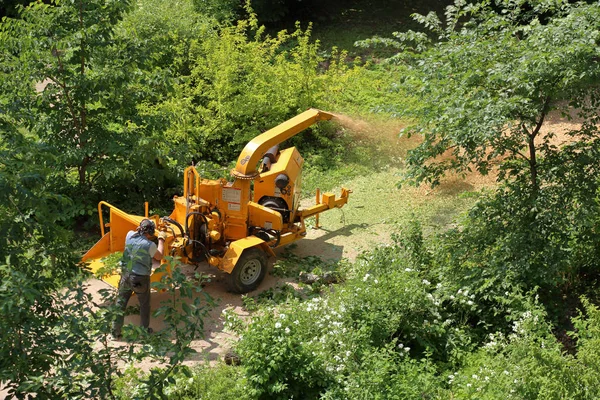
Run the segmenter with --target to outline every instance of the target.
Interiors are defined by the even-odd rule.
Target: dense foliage
[[[232,398],[233,389],[242,385],[246,392],[240,398],[349,398],[403,399],[440,398],[479,399],[568,398],[595,399],[600,392],[599,370],[597,361],[600,320],[597,307],[584,298],[581,313],[573,317],[576,356],[565,352],[563,345],[552,332],[553,326],[536,297],[524,294],[516,287],[505,288],[502,298],[493,301],[504,306],[489,310],[490,298],[484,291],[472,292],[468,286],[459,287],[461,275],[442,276],[431,263],[435,245],[424,242],[418,225],[413,225],[392,246],[383,246],[367,254],[346,271],[347,279],[343,285],[325,293],[300,299],[292,297],[278,305],[262,307],[249,325],[227,316],[227,327],[243,335],[237,347],[243,364],[238,367],[220,366],[204,379],[205,372],[197,371],[191,381],[180,379],[174,387],[178,396],[189,398],[213,381],[231,390],[219,398]],[[222,383],[234,374],[230,385]]]
[[[463,277],[463,284],[490,297],[501,298],[506,288],[516,286],[527,292],[537,287],[553,318],[562,318],[579,294],[590,292],[596,283],[595,270],[598,263],[597,191],[598,115],[598,88],[595,82],[599,74],[597,37],[600,24],[600,9],[597,4],[571,3],[558,0],[534,2],[524,0],[471,3],[458,1],[447,9],[445,25],[434,14],[416,17],[441,41],[419,32],[396,33],[396,40],[372,39],[362,44],[381,43],[405,49],[389,61],[405,65],[411,72],[403,83],[418,93],[420,100],[411,112],[418,118],[407,134],[423,133],[423,142],[407,156],[408,178],[435,184],[449,170],[463,172],[475,169],[484,175],[493,169],[502,185],[497,192],[488,196],[473,210],[460,228],[448,234],[441,242],[445,249],[438,263],[450,274]],[[551,112],[578,120],[579,128],[564,131],[561,144],[552,128],[541,128]]]
[[[311,4],[298,1],[256,2],[243,8],[238,1],[78,1],[18,6],[17,18],[2,20],[0,35],[0,187],[0,382],[18,397],[33,393],[39,398],[323,398],[327,399],[392,398],[597,398],[600,394],[600,315],[597,292],[600,239],[599,216],[598,68],[600,5],[553,0],[458,1],[447,9],[445,23],[433,14],[415,17],[431,32],[397,33],[394,40],[375,38],[361,44],[383,43],[400,51],[381,66],[348,59],[345,51],[322,49],[311,38],[311,27],[268,35],[258,21],[280,21]],[[498,172],[500,187],[481,195],[478,204],[447,231],[426,237],[418,223],[407,226],[390,244],[365,253],[354,263],[330,263],[292,258],[278,264],[274,272],[290,279],[300,271],[333,272],[339,285],[285,286],[243,301],[254,316],[248,322],[225,314],[227,328],[241,336],[235,347],[242,365],[183,367],[192,340],[200,336],[211,299],[198,296],[201,281],[176,272],[156,287],[170,291],[169,301],[158,310],[168,329],[150,338],[138,328],[125,329],[125,337],[140,344],[113,345],[108,336],[110,320],[118,311],[85,293],[73,229],[88,226],[100,198],[138,212],[142,201],[152,200],[156,211],[171,208],[165,201],[178,192],[181,170],[194,161],[206,176],[220,176],[250,138],[309,107],[412,116],[414,124],[406,133],[422,135],[422,143],[406,157],[409,179],[436,184],[447,170]],[[293,139],[314,162],[305,183],[323,179],[325,168],[346,163],[339,174],[365,174],[385,164],[385,158],[362,148],[357,154],[372,164],[353,166],[350,151],[358,146],[333,124],[325,124]],[[566,133],[564,144],[542,126],[552,111],[576,116],[582,126]],[[125,365],[152,357],[164,367],[143,371]]]

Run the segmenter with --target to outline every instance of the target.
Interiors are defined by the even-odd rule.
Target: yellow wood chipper
[[[128,214],[105,202],[100,202],[98,206],[102,238],[83,256],[83,260],[94,273],[103,267],[105,257],[115,252],[123,251],[128,231],[135,230],[143,218],[153,219],[159,230],[167,231],[164,254],[181,258],[182,263],[195,264],[206,262],[229,274],[231,290],[244,294],[258,287],[266,274],[268,256],[275,256],[273,249],[289,244],[304,237],[306,233],[305,218],[316,217],[323,211],[344,206],[351,192],[343,187],[339,199],[333,193],[316,193],[316,204],[300,210],[301,178],[303,159],[295,147],[279,150],[280,144],[318,121],[332,119],[331,114],[315,109],[310,109],[256,137],[247,144],[239,156],[236,167],[232,171],[233,183],[223,179],[213,180],[203,179],[193,166],[185,169],[184,176],[183,196],[174,196],[174,211],[167,217],[149,216],[147,202],[144,216]],[[119,274],[102,277],[108,284],[118,286]],[[103,208],[108,208],[110,223],[104,224],[102,214]],[[161,274],[153,273],[151,281],[160,280]],[[168,267],[162,273],[170,273]]]

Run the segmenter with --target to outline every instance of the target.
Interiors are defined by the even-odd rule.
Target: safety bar
[[[121,216],[126,216],[131,215],[126,213],[118,208],[105,201],[100,201],[98,204],[98,209],[99,219],[101,231],[102,238],[105,234],[105,227],[103,219],[102,210],[102,206],[105,206],[117,213],[123,215]],[[157,223],[158,219],[158,215],[154,215],[151,217],[149,217],[148,210],[148,202],[145,202],[144,206],[144,210],[145,218],[150,218],[156,220],[153,222]]]
[[[190,187],[190,172],[194,174],[195,180],[195,188],[194,186],[195,192],[193,194],[197,196],[198,194],[196,193],[198,189],[200,184],[200,180],[201,178],[198,172],[195,168],[194,166],[188,166],[184,171],[184,197],[187,198],[189,194],[188,191],[190,190],[189,185]]]

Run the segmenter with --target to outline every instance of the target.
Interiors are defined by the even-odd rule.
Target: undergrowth
[[[600,394],[600,365],[596,362],[600,340],[600,321],[598,308],[584,298],[581,313],[573,319],[578,357],[564,353],[561,344],[552,334],[552,322],[535,292],[523,293],[518,287],[508,288],[501,299],[495,299],[497,318],[487,320],[483,308],[489,301],[484,294],[464,284],[458,288],[454,285],[461,277],[446,276],[442,281],[435,272],[435,243],[424,237],[419,224],[410,224],[392,245],[380,246],[365,254],[351,266],[344,284],[338,285],[318,296],[296,296],[290,291],[277,301],[253,302],[254,318],[249,322],[238,321],[227,325],[242,337],[236,346],[242,364],[232,369],[219,367],[211,371],[225,387],[239,387],[241,380],[245,386],[245,398],[403,399],[442,398],[475,399],[571,398],[594,399]],[[209,379],[195,373],[189,381]]]

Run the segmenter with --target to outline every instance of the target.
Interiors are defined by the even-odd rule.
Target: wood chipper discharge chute
[[[343,188],[339,199],[332,193],[321,193],[317,190],[316,205],[300,210],[301,174],[304,160],[295,147],[279,150],[279,144],[319,121],[332,119],[331,114],[315,109],[310,109],[256,137],[247,144],[239,156],[236,167],[232,171],[233,183],[223,179],[213,180],[203,179],[194,167],[188,167],[184,172],[183,196],[174,196],[174,211],[167,217],[152,216],[158,229],[167,232],[164,255],[179,257],[183,263],[197,264],[205,261],[229,274],[231,290],[240,293],[245,293],[255,289],[266,275],[268,256],[274,256],[273,249],[289,244],[306,236],[305,218],[316,217],[322,212],[346,205],[351,190]],[[126,233],[136,228],[143,217],[128,214],[102,201],[99,206],[102,239],[84,255],[83,259],[95,273],[104,266],[103,259],[114,252],[123,251]],[[101,210],[103,206],[109,208],[110,222],[106,225],[110,230],[105,233]],[[102,279],[114,286],[118,285],[119,275],[112,275]],[[161,279],[153,274],[151,281]]]

